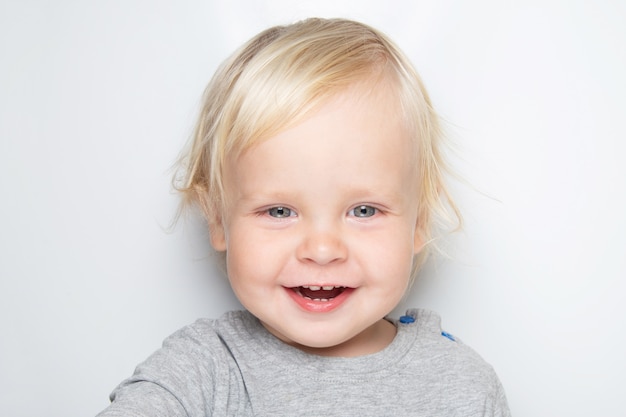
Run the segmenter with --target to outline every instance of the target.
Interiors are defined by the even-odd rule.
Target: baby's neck
[[[355,357],[368,355],[376,353],[384,349],[391,344],[397,332],[397,327],[386,319],[382,319],[364,331],[353,338],[341,344],[325,348],[315,348],[299,345],[293,346],[307,353],[315,355],[333,357]]]

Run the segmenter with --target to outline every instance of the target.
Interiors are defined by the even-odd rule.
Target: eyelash
[[[359,205],[348,212],[355,217],[360,218],[367,218],[375,215],[380,211],[376,208],[368,205]],[[277,218],[287,218],[296,215],[294,211],[286,207],[282,206],[275,206],[277,207],[272,207],[266,210],[266,212],[270,217]]]

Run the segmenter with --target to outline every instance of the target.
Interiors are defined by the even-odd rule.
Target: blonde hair
[[[343,19],[328,19],[312,18],[286,26],[276,26],[260,33],[245,44],[221,65],[204,92],[203,105],[192,140],[179,161],[179,170],[175,178],[175,188],[182,193],[181,209],[199,205],[210,227],[221,222],[224,203],[223,169],[226,158],[236,156],[258,141],[269,137],[301,120],[323,101],[354,84],[378,75],[383,77],[393,85],[408,128],[417,144],[416,162],[419,166],[419,180],[415,190],[419,197],[418,221],[425,245],[414,261],[414,272],[422,265],[433,247],[435,230],[440,222],[462,221],[458,211],[450,198],[443,177],[446,169],[441,148],[442,137],[438,118],[419,76],[406,57],[384,34],[362,23]]]

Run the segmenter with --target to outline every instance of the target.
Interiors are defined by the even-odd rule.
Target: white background
[[[192,130],[201,92],[216,67],[234,48],[263,28],[313,15],[355,17],[387,32],[411,57],[423,77],[458,149],[453,162],[467,183],[454,183],[454,192],[466,218],[466,229],[449,240],[450,259],[430,263],[404,305],[431,308],[442,314],[445,328],[475,348],[500,373],[514,416],[620,416],[625,412],[626,337],[624,300],[626,269],[626,186],[624,113],[626,108],[626,7],[620,1],[441,1],[171,1],[1,1],[0,12],[0,416],[90,416],[107,406],[109,392],[173,331],[201,316],[213,317],[239,306],[208,255],[206,233],[194,219],[167,233],[178,199],[170,190],[170,167]]]

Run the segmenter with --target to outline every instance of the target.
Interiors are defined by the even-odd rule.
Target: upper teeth
[[[304,285],[303,288],[309,289],[313,291],[317,291],[322,290],[329,291],[334,289],[335,288],[343,288],[339,286],[324,286]]]

